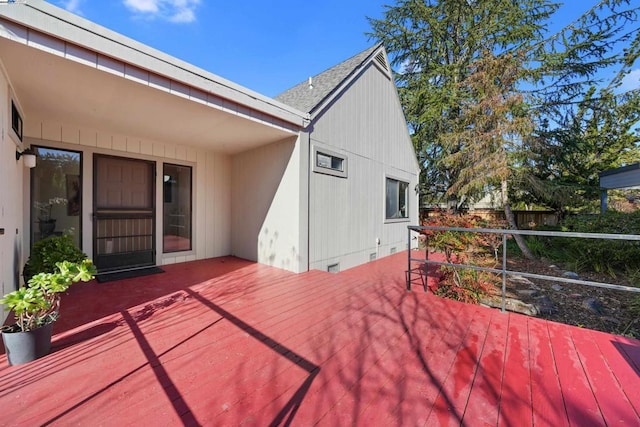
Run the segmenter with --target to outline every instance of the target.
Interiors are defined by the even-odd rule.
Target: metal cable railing
[[[640,235],[593,233],[561,232],[547,231],[500,229],[446,227],[438,226],[408,226],[408,249],[407,291],[411,290],[412,274],[422,274],[422,266],[411,268],[412,262],[429,265],[447,266],[457,268],[463,268],[500,274],[502,275],[502,312],[506,311],[506,280],[508,275],[529,278],[590,286],[632,292],[640,293],[640,288],[607,283],[538,274],[507,270],[507,236],[512,235],[523,235],[553,237],[565,237],[574,238],[640,241]],[[425,230],[502,234],[502,269],[491,268],[459,263],[452,263],[429,260],[428,255],[428,237],[426,243],[425,258],[412,258],[411,243],[413,237],[412,233],[421,234]],[[428,277],[428,269],[424,269],[424,274]]]

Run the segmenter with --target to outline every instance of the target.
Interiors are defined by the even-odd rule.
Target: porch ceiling
[[[283,126],[275,126],[239,115],[235,111],[238,107],[229,102],[220,100],[227,111],[149,86],[148,82],[140,82],[91,67],[0,37],[0,55],[23,110],[25,125],[25,132],[29,137],[29,120],[48,120],[77,125],[82,128],[88,128],[155,141],[204,148],[214,151],[232,154],[294,136],[296,132]]]

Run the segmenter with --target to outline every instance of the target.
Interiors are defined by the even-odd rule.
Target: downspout
[[[307,192],[307,231],[306,229],[307,237],[307,246],[306,250],[307,254],[306,259],[306,271],[309,271],[310,267],[310,238],[311,218],[310,211],[311,189],[311,181],[312,173],[311,175],[312,164],[311,135],[313,128],[311,122],[311,116],[309,112],[305,120],[308,121],[307,126],[307,149],[308,147],[307,156]]]

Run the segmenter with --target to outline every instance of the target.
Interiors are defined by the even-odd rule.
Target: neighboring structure
[[[604,171],[599,174],[599,179],[601,191],[601,212],[604,213],[608,207],[608,190],[613,189],[640,189],[640,162],[626,166]]]
[[[32,243],[47,235],[72,232],[79,246],[105,271],[231,255],[298,272],[314,269],[344,269],[406,248],[406,225],[418,222],[417,188],[418,168],[384,49],[379,45],[360,54],[273,99],[261,95],[136,42],[40,0],[0,3],[0,119],[2,126],[0,158],[0,277],[3,293],[14,288]],[[34,169],[26,168],[25,155],[16,160],[16,153],[30,148],[39,154]]]

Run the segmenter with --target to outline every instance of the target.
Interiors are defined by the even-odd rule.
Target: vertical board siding
[[[418,168],[416,158],[394,84],[372,64],[317,118],[311,136],[312,144],[344,154],[348,163],[348,178],[342,178],[311,172],[310,191],[310,268],[326,269],[327,265],[340,262],[340,270],[368,261],[373,252],[379,257],[389,255],[393,247],[398,252],[406,248],[406,226],[418,222],[418,200],[413,190],[417,184]],[[410,215],[409,222],[385,223],[384,213],[385,201],[385,175],[409,182]],[[376,238],[380,239],[380,246],[376,246]]]
[[[233,215],[232,222],[232,255],[296,272],[307,267],[301,265],[301,252],[307,249],[301,247],[301,241],[299,225],[300,205],[300,148],[296,139],[291,138],[244,152],[233,156],[232,165],[231,203]]]
[[[23,264],[26,259],[16,248],[21,248],[27,238],[25,228],[28,223],[29,214],[22,194],[28,194],[28,181],[29,171],[23,165],[23,160],[16,161],[15,154],[17,149],[21,149],[9,134],[11,115],[10,105],[11,93],[9,80],[5,76],[0,62],[0,118],[2,129],[0,140],[0,170],[2,174],[3,185],[0,185],[0,226],[5,234],[0,235],[0,291],[3,295],[17,288],[20,271]],[[1,310],[0,319],[4,320],[9,312]],[[25,121],[25,131],[37,126],[27,126],[28,121]],[[15,102],[19,104],[21,100],[14,98]]]
[[[156,162],[157,173],[161,177],[164,163],[187,163],[193,167],[193,180],[192,185],[194,221],[192,251],[185,253],[174,253],[163,255],[162,250],[162,188],[156,188],[156,213],[159,226],[156,241],[159,264],[166,264],[229,255],[231,251],[231,199],[230,195],[231,161],[229,156],[199,149],[162,142],[145,140],[125,135],[112,134],[103,131],[45,120],[32,117],[29,122],[29,134],[25,135],[31,144],[78,150],[83,152],[83,160],[86,165],[91,165],[93,153],[98,153],[124,157],[143,158]],[[83,221],[83,235],[92,237],[93,233],[91,220]],[[87,246],[85,240],[83,250],[92,256],[92,244]],[[90,178],[85,170],[84,184],[92,188]],[[133,243],[124,239],[117,244],[127,245]],[[161,179],[157,179],[155,185],[161,185]],[[25,243],[25,252],[28,253],[29,247]],[[82,208],[88,209],[85,203]],[[82,214],[90,218],[90,214]]]

